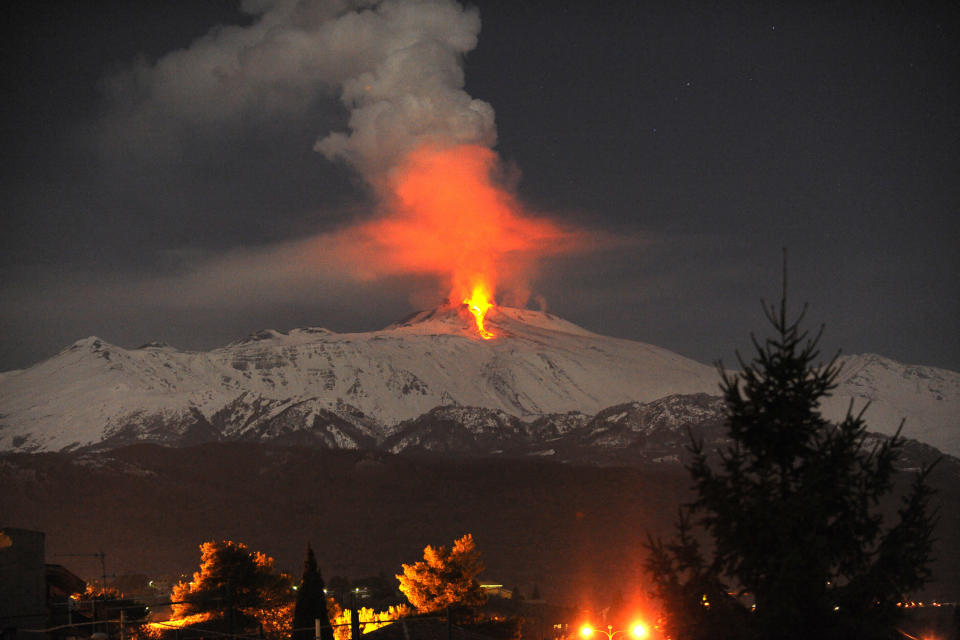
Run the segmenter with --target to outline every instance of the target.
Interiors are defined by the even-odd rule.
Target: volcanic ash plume
[[[451,147],[422,146],[409,153],[402,164],[392,171],[386,184],[385,215],[349,231],[349,244],[357,251],[353,261],[362,268],[361,275],[370,278],[389,273],[434,274],[444,279],[449,287],[449,301],[454,304],[468,303],[480,321],[493,299],[499,284],[508,284],[515,296],[525,297],[524,283],[531,277],[536,258],[572,248],[577,236],[546,220],[527,217],[510,193],[494,182],[497,158],[493,150],[477,145],[460,145]]]
[[[342,101],[351,109],[349,134],[333,133],[318,141],[315,148],[329,158],[345,160],[361,172],[380,197],[382,205],[378,218],[346,232],[362,275],[372,278],[387,273],[435,274],[448,284],[451,304],[465,303],[476,317],[479,334],[486,339],[493,335],[483,327],[483,319],[501,285],[508,285],[515,302],[524,304],[537,258],[570,248],[575,242],[575,235],[544,219],[534,219],[524,214],[514,196],[495,180],[500,162],[491,148],[496,137],[491,106],[464,93],[462,56],[475,46],[480,23],[476,10],[465,10],[454,2],[383,2],[375,10],[383,33],[403,32],[408,38],[404,45],[343,84]]]
[[[253,18],[249,25],[221,27],[150,65],[144,63],[108,82],[117,105],[103,130],[121,156],[153,142],[183,139],[224,130],[223,126],[263,125],[317,110],[317,103],[335,92],[349,113],[346,131],[323,130],[314,147],[330,160],[350,164],[372,188],[379,203],[373,216],[350,228],[313,239],[313,255],[303,263],[339,262],[338,267],[368,278],[407,274],[425,274],[438,277],[455,305],[468,299],[481,324],[486,307],[509,290],[514,304],[524,304],[537,258],[571,247],[575,237],[548,221],[526,216],[512,194],[495,179],[499,170],[493,107],[464,92],[463,57],[476,46],[481,23],[478,11],[452,0],[245,0],[241,8]]]
[[[449,0],[384,1],[371,10],[354,14],[357,30],[353,37],[387,41],[392,45],[376,47],[379,55],[367,59],[369,66],[343,82],[341,100],[350,109],[349,134],[334,132],[320,139],[314,148],[332,159],[343,159],[358,169],[373,184],[377,183],[408,154],[424,144],[444,145],[473,144],[492,146],[496,140],[493,108],[488,103],[471,98],[464,90],[463,56],[476,46],[481,21],[476,9],[466,9]],[[352,22],[345,16],[337,20],[342,23]]]

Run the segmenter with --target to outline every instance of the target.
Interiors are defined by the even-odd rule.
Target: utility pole
[[[234,636],[235,634],[233,592],[231,586],[231,582],[228,580],[225,585],[226,589],[227,615],[229,635]]]
[[[102,584],[100,584],[105,595],[107,575],[105,565],[105,554],[103,550],[98,551],[100,552],[92,553],[76,553],[54,554],[54,557],[90,557],[99,558],[101,567]],[[97,612],[96,599],[92,598],[91,603],[93,623],[97,622]]]
[[[360,630],[360,614],[357,602],[357,596],[359,589],[355,588],[352,592],[352,602],[353,608],[351,616],[351,640],[360,640],[361,633]]]

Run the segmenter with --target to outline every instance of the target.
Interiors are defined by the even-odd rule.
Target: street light
[[[579,634],[584,638],[590,638],[594,632],[599,632],[604,634],[608,640],[612,640],[618,634],[625,633],[629,633],[636,638],[643,638],[647,637],[647,628],[642,624],[638,623],[628,630],[614,630],[612,625],[608,625],[606,629],[598,628],[594,628],[587,624],[582,627]]]

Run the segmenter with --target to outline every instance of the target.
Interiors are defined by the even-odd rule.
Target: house
[[[85,582],[63,566],[45,563],[45,534],[41,532],[14,528],[1,528],[0,533],[0,639],[5,640],[42,640],[76,634],[72,631],[64,630],[45,635],[25,631],[43,629],[67,624],[68,619],[69,595],[85,588]]]

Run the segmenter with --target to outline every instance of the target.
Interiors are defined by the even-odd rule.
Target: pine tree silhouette
[[[787,320],[786,278],[779,308],[763,306],[774,335],[762,342],[751,336],[756,354],[749,363],[737,355],[742,371],[731,374],[720,367],[730,443],[713,459],[700,443],[692,443],[694,459],[689,469],[699,498],[680,517],[678,538],[669,543],[649,538],[647,567],[653,576],[654,590],[666,604],[672,633],[686,637],[817,638],[887,638],[893,631],[897,613],[896,602],[928,581],[934,519],[926,479],[932,467],[923,468],[904,497],[897,524],[885,531],[876,506],[892,489],[896,460],[904,443],[899,434],[870,445],[864,415],[866,407],[854,414],[852,405],[843,421],[831,424],[819,411],[820,402],[835,388],[840,369],[836,356],[824,366],[815,364],[821,332],[811,338],[801,326],[806,307],[795,321]],[[691,521],[702,526],[715,543],[708,563],[692,531]],[[755,611],[726,594],[734,589],[754,597]]]

